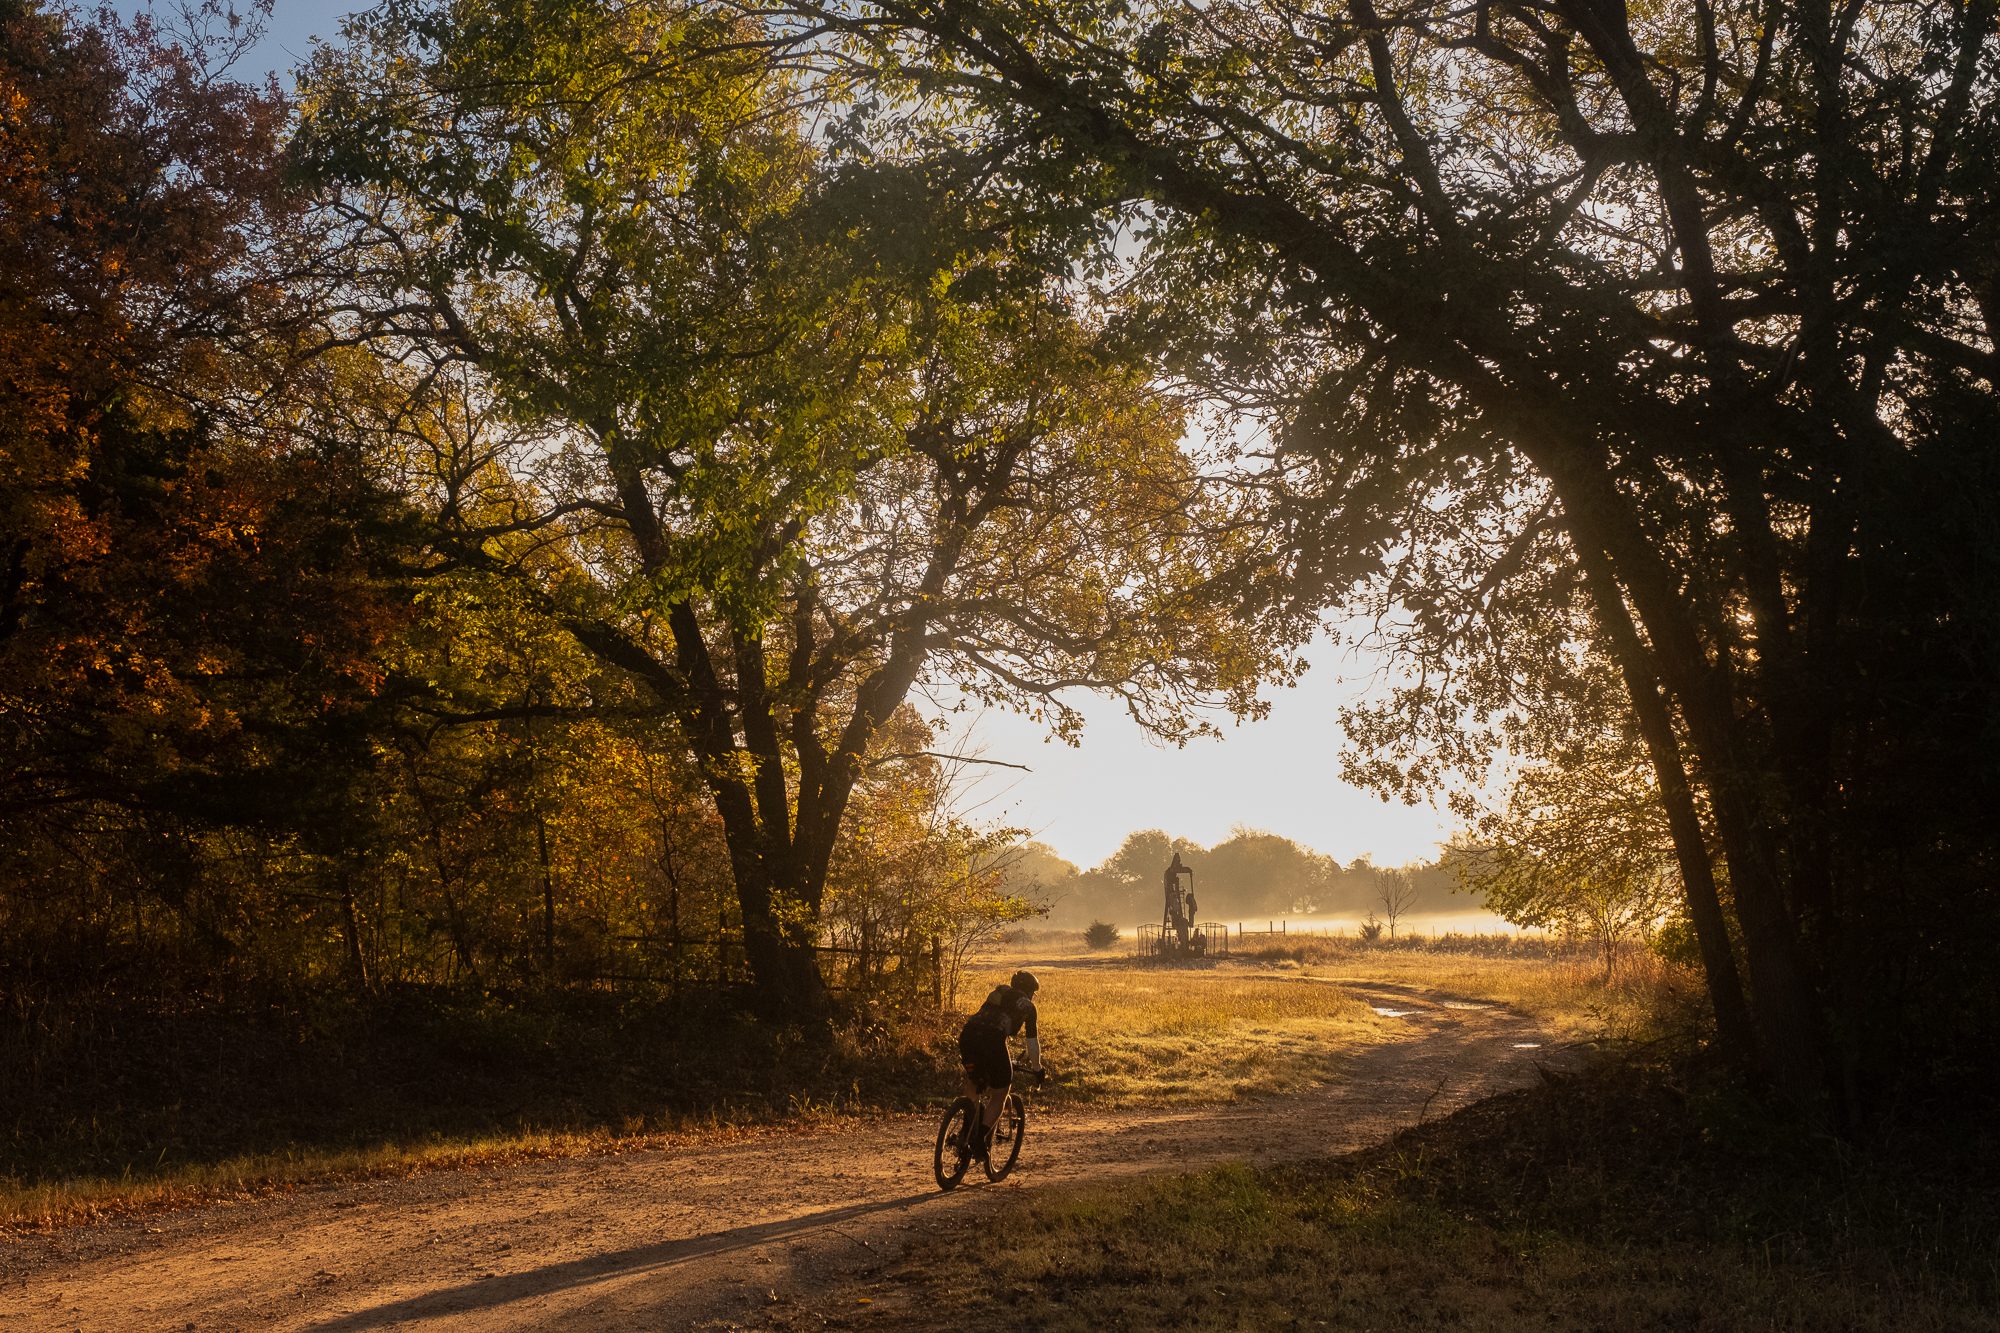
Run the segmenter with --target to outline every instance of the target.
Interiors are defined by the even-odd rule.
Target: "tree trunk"
[[[729,696],[716,672],[694,608],[683,601],[672,606],[669,616],[680,673],[686,682],[689,706],[676,714],[696,754],[722,824],[742,916],[746,957],[755,981],[760,1007],[775,1015],[811,1020],[828,1012],[828,996],[811,947],[818,906],[817,884],[809,895],[801,894],[782,767],[770,768],[770,755],[752,757],[763,809],[740,775],[738,746]],[[747,724],[754,735],[764,736],[767,713]]]
[[[792,896],[770,880],[770,868],[755,837],[754,825],[747,831],[752,837],[739,840],[739,831],[725,820],[725,834],[730,850],[743,927],[745,953],[757,990],[759,1006],[773,1014],[808,1021],[823,1016],[831,1006],[812,945],[812,921],[801,920],[798,911],[781,911],[780,895]]]
[[[340,902],[342,910],[342,928],[353,982],[359,994],[366,995],[373,989],[362,943],[358,909],[349,871],[344,868],[340,880]]]
[[[545,978],[552,977],[554,972],[555,936],[555,896],[546,822],[545,818],[538,814],[536,820],[538,852],[543,890],[542,970]]]
[[[1754,806],[1761,775],[1745,753],[1732,703],[1731,663],[1709,661],[1678,583],[1594,454],[1564,437],[1560,423],[1549,420],[1532,454],[1556,490],[1575,549],[1601,552],[1611,584],[1627,589],[1649,642],[1656,676],[1680,704],[1729,866],[1749,979],[1751,1011],[1774,1084],[1783,1095],[1805,1106],[1820,1102],[1827,1093],[1823,1016],[1787,905],[1776,850],[1785,832]]]
[[[1579,550],[1589,591],[1623,677],[1655,771],[1682,878],[1685,898],[1702,959],[1704,976],[1717,1026],[1717,1038],[1726,1058],[1743,1063],[1755,1062],[1759,1055],[1706,842],[1667,706],[1660,694],[1652,666],[1600,550],[1588,547]]]

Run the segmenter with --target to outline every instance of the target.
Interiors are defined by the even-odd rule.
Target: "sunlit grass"
[[[1342,988],[1287,979],[1246,976],[1234,967],[1163,969],[1064,967],[1044,970],[1038,1004],[1044,1056],[1055,1076],[1047,1091],[1055,1099],[1118,1106],[1190,1104],[1289,1091],[1336,1075],[1341,1060],[1358,1048],[1393,1036],[1394,1029]],[[983,986],[1005,979],[1005,970],[973,978]]]
[[[1539,1018],[1560,1039],[1572,1041],[1599,1040],[1644,1041],[1695,1022],[1701,1001],[1698,977],[1639,948],[1626,949],[1609,979],[1597,960],[1493,956],[1412,949],[1372,949],[1338,937],[1295,939],[1282,947],[1240,954],[1237,961],[1316,978],[1350,983],[1387,983],[1503,1004]]]
[[[288,1152],[249,1154],[214,1163],[180,1164],[146,1177],[84,1178],[28,1184],[0,1178],[0,1228],[39,1228],[95,1219],[123,1212],[284,1192],[312,1183],[412,1175],[422,1171],[486,1165],[537,1158],[574,1156],[644,1145],[647,1140],[600,1134],[507,1134],[487,1138],[411,1144],[387,1144],[348,1150],[296,1149]]]

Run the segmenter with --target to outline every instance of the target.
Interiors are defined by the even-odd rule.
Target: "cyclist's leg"
[[[991,1129],[999,1124],[1002,1112],[1011,1084],[1005,1084],[986,1090],[981,1098],[983,1124],[986,1133],[990,1136]]]
[[[977,1078],[975,1067],[968,1062],[962,1070],[961,1095],[973,1103],[975,1110],[967,1126],[965,1150],[970,1153],[976,1152],[979,1146],[985,1106],[985,1090]]]
[[[975,1140],[982,1151],[990,1141],[993,1126],[998,1122],[1011,1079],[1011,1064],[1008,1060],[1004,1035],[994,1032],[961,1036],[961,1048],[965,1056],[965,1068],[968,1084],[977,1084],[970,1092],[981,1116]]]

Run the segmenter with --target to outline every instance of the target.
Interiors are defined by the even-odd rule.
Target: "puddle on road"
[[[1395,1009],[1383,1006],[1376,1005],[1371,1007],[1372,1011],[1381,1016],[1396,1018],[1407,1016],[1414,1011]]]
[[[1540,1049],[1543,1043],[1536,1042],[1518,1042],[1513,1044],[1513,1048],[1519,1050],[1527,1050]]]

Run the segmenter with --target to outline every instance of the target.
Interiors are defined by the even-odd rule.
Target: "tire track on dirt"
[[[978,1215],[1012,1192],[1239,1160],[1265,1163],[1345,1152],[1535,1077],[1535,1065],[1563,1058],[1532,1020],[1504,1008],[1386,984],[1342,985],[1409,1027],[1405,1037],[1359,1050],[1331,1081],[1294,1096],[1152,1112],[1033,1108],[1020,1168],[998,1187],[974,1181],[941,1195],[929,1177],[935,1113],[880,1116],[827,1129],[764,1131],[714,1145],[529,1162],[321,1187],[287,1196],[112,1222],[13,1241],[0,1248],[0,1326],[42,1329],[248,1329],[332,1333],[411,1327],[446,1330],[792,1327],[808,1301],[838,1279],[866,1274],[896,1258],[912,1234]]]

